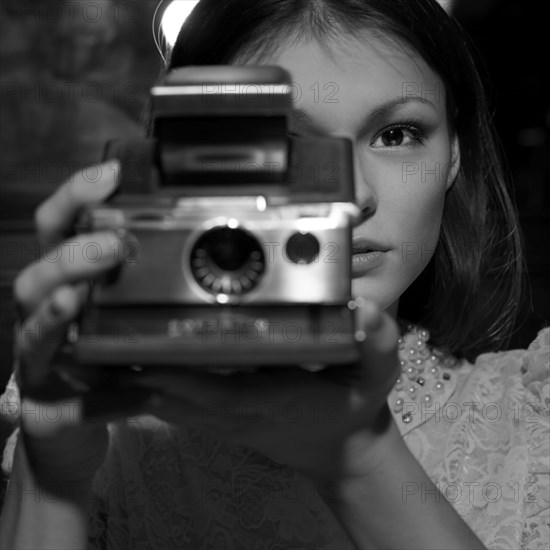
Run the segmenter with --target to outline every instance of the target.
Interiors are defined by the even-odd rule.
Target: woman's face
[[[438,240],[445,194],[453,182],[458,166],[458,144],[451,138],[446,113],[444,84],[422,59],[399,45],[371,38],[362,42],[352,39],[325,47],[314,41],[284,47],[271,57],[261,59],[261,64],[276,64],[288,70],[293,76],[296,116],[291,123],[291,131],[302,136],[346,136],[354,143],[356,199],[364,215],[353,231],[354,245],[352,286],[354,295],[369,298],[395,313],[399,297],[423,270],[432,256]]]

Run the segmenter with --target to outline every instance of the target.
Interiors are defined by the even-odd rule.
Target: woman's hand
[[[103,201],[115,190],[117,184],[118,162],[110,162],[98,166],[102,177],[95,183],[88,182],[84,171],[76,174],[38,208],[35,219],[39,242],[43,250],[48,252],[41,259],[25,268],[14,281],[14,293],[20,317],[16,338],[16,378],[21,391],[21,427],[26,454],[38,482],[55,492],[62,492],[66,484],[89,481],[104,460],[108,444],[107,431],[105,421],[80,425],[83,409],[83,400],[71,383],[57,373],[55,354],[64,338],[68,324],[76,318],[87,296],[88,281],[95,279],[122,262],[120,251],[122,247],[116,235],[106,232],[69,237],[74,220],[83,207]],[[141,402],[132,400],[133,394],[127,392],[126,412],[135,412]],[[107,410],[110,405],[102,400],[106,397],[90,393],[86,398],[96,398]],[[117,395],[117,407],[125,411]]]
[[[346,479],[363,475],[377,466],[384,457],[384,441],[393,421],[385,402],[399,372],[397,353],[398,328],[394,320],[371,302],[359,301],[362,305],[357,311],[358,340],[362,340],[362,361],[353,367],[332,367],[323,372],[311,373],[295,367],[227,375],[180,372],[174,374],[147,369],[135,383],[155,390],[160,394],[154,414],[173,424],[191,423],[206,429],[214,430],[219,436],[254,448],[275,460],[288,465],[312,478],[328,480]]]
[[[398,329],[392,318],[369,302],[357,309],[357,325],[363,353],[361,364],[351,367],[336,367],[312,374],[296,367],[225,376],[178,371],[175,375],[152,368],[135,377],[136,382],[122,393],[110,396],[88,392],[76,398],[73,385],[58,374],[54,358],[68,324],[76,318],[85,299],[89,280],[100,276],[125,260],[117,252],[124,248],[115,235],[110,233],[79,235],[64,241],[80,208],[104,200],[116,188],[116,168],[113,163],[101,165],[102,176],[97,184],[87,183],[84,172],[75,175],[38,209],[36,219],[39,240],[43,246],[57,246],[56,262],[44,258],[26,268],[15,281],[15,296],[21,312],[21,325],[18,335],[18,380],[23,396],[22,424],[26,449],[32,466],[43,483],[90,478],[103,461],[108,444],[105,422],[82,424],[83,398],[96,401],[99,408],[118,417],[150,412],[169,422],[182,425],[195,424],[253,448],[312,477],[331,478],[354,476],[372,468],[381,455],[378,450],[392,420],[384,402],[398,374],[397,345]],[[36,413],[53,401],[57,404],[55,421]],[[92,245],[102,251],[100,261],[87,261],[85,251]],[[34,414],[25,415],[26,407]]]

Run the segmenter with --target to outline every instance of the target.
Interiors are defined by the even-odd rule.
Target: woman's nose
[[[354,150],[354,171],[356,203],[361,209],[363,214],[362,221],[373,214],[376,209],[377,202],[375,193],[372,184],[369,180],[369,171],[364,159]]]

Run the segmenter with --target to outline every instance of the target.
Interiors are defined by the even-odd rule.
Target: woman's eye
[[[373,143],[373,147],[377,148],[398,147],[409,147],[423,142],[425,136],[422,130],[417,127],[409,125],[400,125],[387,129],[380,133],[378,137]]]

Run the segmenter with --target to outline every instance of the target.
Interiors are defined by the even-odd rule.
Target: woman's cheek
[[[431,258],[435,250],[438,240],[441,223],[445,194],[445,186],[435,182],[423,181],[420,177],[395,187],[392,199],[392,207],[387,219],[393,219],[397,226],[395,230],[400,244],[402,262],[412,264],[416,267],[415,271],[422,270]]]

